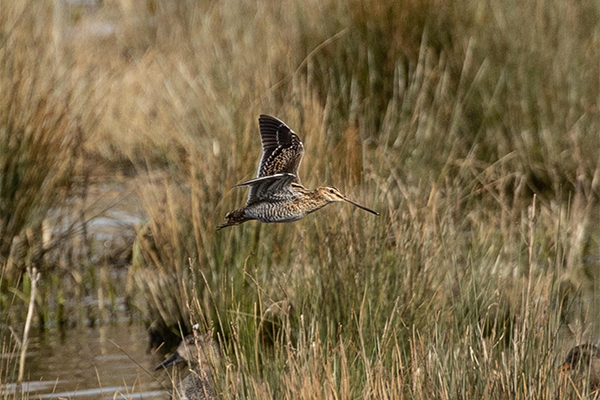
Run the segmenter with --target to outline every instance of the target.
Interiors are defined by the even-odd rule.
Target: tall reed
[[[586,337],[572,335],[569,328],[596,319],[598,207],[599,163],[599,8],[592,0],[569,4],[556,0],[542,0],[535,3],[455,0],[367,1],[334,2],[285,0],[279,3],[156,1],[139,4],[108,2],[86,21],[109,21],[117,27],[105,36],[66,43],[59,63],[77,82],[95,89],[99,102],[76,102],[91,97],[74,91],[68,104],[79,103],[79,120],[86,135],[85,149],[117,171],[123,160],[133,167],[133,183],[145,213],[145,223],[139,227],[127,291],[159,341],[188,331],[198,322],[221,338],[229,363],[220,382],[222,393],[252,398],[552,398],[567,383],[554,367],[567,346]],[[230,187],[254,175],[261,149],[256,119],[262,112],[280,117],[301,136],[307,150],[299,172],[306,187],[334,185],[353,198],[381,212],[379,219],[336,204],[293,224],[269,225],[252,222],[216,233],[224,214],[244,202],[246,192]]]

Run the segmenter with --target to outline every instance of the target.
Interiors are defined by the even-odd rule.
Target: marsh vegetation
[[[333,399],[366,398],[389,399],[548,399],[586,395],[586,383],[575,384],[557,370],[569,347],[594,339],[600,317],[600,133],[600,8],[596,1],[388,0],[285,0],[277,2],[219,1],[105,0],[99,3],[21,0],[2,3],[0,12],[0,335],[5,349],[12,349],[24,323],[30,285],[25,269],[35,265],[41,272],[33,329],[53,331],[84,325],[122,323],[124,309],[129,322],[148,326],[151,345],[176,342],[196,324],[219,340],[225,361],[215,376],[221,398]],[[246,191],[230,187],[254,176],[261,150],[257,122],[259,113],[281,117],[302,138],[306,151],[300,171],[305,186],[335,185],[351,198],[380,212],[379,218],[338,203],[293,224],[249,223],[216,232],[226,213],[245,201]],[[0,358],[0,383],[13,382],[16,358]],[[123,221],[106,237],[91,232],[99,218]]]

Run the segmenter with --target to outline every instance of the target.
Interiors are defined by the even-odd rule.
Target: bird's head
[[[334,187],[321,187],[317,189],[318,194],[329,202],[347,202],[359,208],[369,212],[376,215],[380,215],[375,211],[359,204],[347,198],[342,194]]]
[[[219,358],[219,347],[210,334],[201,334],[196,336],[192,335],[189,335],[185,337],[171,357],[154,368],[157,370],[172,365],[176,365],[182,362],[204,365]]]

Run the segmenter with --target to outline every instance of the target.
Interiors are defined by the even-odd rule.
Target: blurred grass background
[[[600,192],[600,7],[596,1],[384,0],[247,2],[219,1],[105,0],[100,3],[20,0],[0,6],[0,202],[1,324],[20,326],[29,284],[23,273],[28,264],[42,269],[37,321],[40,328],[102,322],[104,302],[113,314],[121,297],[134,320],[148,324],[153,344],[171,340],[197,322],[220,337],[230,364],[218,382],[224,398],[416,398],[555,398],[558,390],[574,390],[555,369],[568,348],[580,341],[597,339],[595,322],[599,321],[600,235],[598,200]],[[261,150],[256,117],[263,112],[281,118],[304,140],[306,152],[299,172],[307,188],[328,184],[381,213],[379,218],[336,204],[293,224],[262,225],[255,222],[215,232],[224,215],[244,202],[246,193],[231,186],[254,175]],[[127,242],[131,262],[118,268],[107,258],[94,257],[100,246],[86,232],[108,190],[114,198],[134,197],[124,212],[139,216],[135,238]]]

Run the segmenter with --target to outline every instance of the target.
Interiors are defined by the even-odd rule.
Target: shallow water
[[[142,327],[134,325],[120,325],[67,331],[62,339],[56,334],[48,334],[44,336],[31,337],[27,355],[24,390],[33,399],[168,399],[168,388],[161,386],[161,374],[154,371],[154,367],[163,359],[162,355],[147,352],[147,335]],[[1,392],[14,392],[15,384],[2,385]]]

